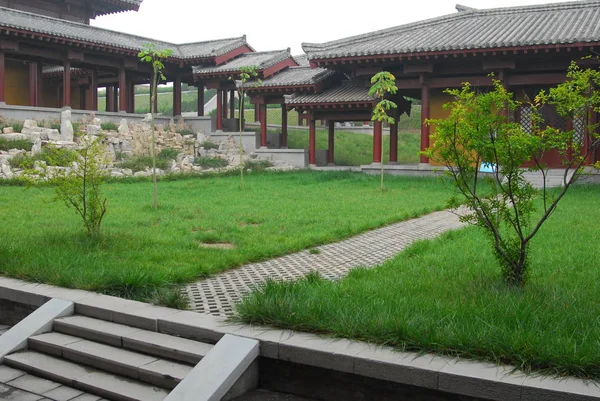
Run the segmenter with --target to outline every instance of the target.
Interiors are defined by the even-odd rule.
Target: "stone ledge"
[[[23,281],[0,277],[0,298],[11,297],[14,301],[24,303],[31,302],[36,303],[54,297],[74,301],[76,312],[105,320],[121,322],[128,325],[176,335],[214,344],[227,334],[254,339],[260,342],[261,356],[276,359],[403,384],[423,387],[435,390],[489,400],[506,401],[600,401],[600,383],[570,378],[566,379],[544,378],[511,372],[511,368],[473,361],[461,360],[439,356],[397,352],[392,347],[376,346],[362,342],[327,338],[309,334],[268,328],[231,324],[220,318],[187,311],[180,311],[83,291],[27,283]]]

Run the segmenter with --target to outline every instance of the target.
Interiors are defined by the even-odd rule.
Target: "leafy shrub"
[[[271,161],[267,160],[262,160],[258,159],[260,160],[253,160],[247,161],[244,165],[245,168],[250,170],[257,171],[263,171],[267,169],[268,168],[273,167],[273,163]]]
[[[227,166],[228,164],[227,160],[221,158],[215,157],[196,157],[193,163],[204,168],[223,168]]]
[[[24,155],[18,155],[10,159],[9,163],[12,168],[28,169],[33,168],[36,161],[40,161],[45,162],[46,165],[51,166],[55,166],[68,167],[78,160],[78,156],[77,152],[69,149],[59,148],[50,145],[44,148],[43,148],[41,153],[32,156]]]
[[[3,151],[7,151],[11,149],[20,149],[28,151],[30,151],[32,147],[32,143],[27,140],[11,140],[11,141],[1,138],[0,139],[0,150]]]
[[[11,168],[15,169],[19,169],[32,168],[34,163],[34,159],[32,157],[22,154],[18,154],[9,159],[8,162]]]
[[[219,147],[219,145],[218,144],[214,142],[209,140],[204,140],[206,141],[202,142],[201,147],[202,147],[207,150],[214,149],[218,149]]]
[[[171,148],[164,148],[158,153],[157,157],[158,159],[167,160],[175,160],[179,154],[179,151],[175,149]]]
[[[50,121],[49,126],[50,129],[60,130],[61,126],[61,123],[58,121]]]
[[[180,129],[176,130],[177,133],[183,136],[186,135],[195,135],[195,132],[190,128],[182,128],[184,129]]]
[[[104,123],[101,123],[101,129],[105,131],[117,131],[118,129],[118,125],[112,122],[108,122]]]
[[[152,167],[152,158],[149,156],[134,156],[130,157],[124,157],[122,161],[116,164],[118,168],[126,169],[130,169],[135,172],[144,171]],[[156,158],[156,169],[166,170],[170,165],[169,160]]]

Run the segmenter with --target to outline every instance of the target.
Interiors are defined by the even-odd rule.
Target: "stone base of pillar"
[[[387,164],[392,165],[397,165],[400,163],[396,162],[390,162]]]
[[[372,163],[371,166],[376,167],[381,167],[382,163]]]
[[[309,164],[309,168],[315,168],[318,166],[315,164]]]
[[[428,163],[419,163],[419,168],[431,168],[431,165]]]
[[[337,165],[334,163],[329,163],[328,162],[327,167],[334,167]]]

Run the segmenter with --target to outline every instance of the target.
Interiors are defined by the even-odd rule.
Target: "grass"
[[[600,321],[598,252],[600,216],[596,213],[600,197],[600,186],[574,187],[532,244],[530,281],[523,290],[507,288],[500,279],[500,270],[492,254],[489,241],[478,228],[472,227],[444,235],[438,239],[416,243],[394,259],[373,270],[356,269],[346,278],[336,282],[327,281],[313,275],[296,283],[269,283],[245,299],[238,308],[239,318],[245,322],[351,338],[395,346],[405,350],[457,355],[516,366],[522,370],[600,379]]]
[[[11,149],[17,149],[29,151],[32,149],[32,145],[34,145],[28,140],[9,140],[2,138],[0,138],[0,151],[7,151]]]
[[[136,183],[108,183],[105,188],[108,210],[103,225],[103,236],[95,242],[84,235],[80,220],[73,211],[56,202],[52,203],[53,192],[52,188],[26,189],[19,187],[3,186],[0,191],[0,204],[4,205],[4,223],[0,227],[0,272],[11,277],[66,287],[84,289],[136,299],[148,300],[154,298],[157,291],[179,284],[191,282],[223,270],[248,263],[267,259],[334,241],[393,222],[410,218],[442,208],[449,193],[436,179],[388,177],[386,184],[390,191],[379,192],[377,177],[345,172],[254,173],[246,175],[246,191],[240,191],[238,175],[195,178],[159,183],[159,210],[152,209],[152,183],[148,180]],[[200,243],[234,243],[234,250],[203,249]]]
[[[205,156],[207,157],[196,157],[194,160],[194,164],[198,165],[204,168],[223,168],[228,166],[228,164],[227,160],[217,157],[211,157]]]
[[[158,109],[163,111],[172,110],[173,102],[173,92],[159,92],[157,95]],[[137,113],[149,112],[149,107],[150,99],[149,94],[136,94],[135,99]],[[197,92],[194,88],[190,88],[194,90],[182,93],[182,103],[197,103]],[[102,96],[98,98],[98,110],[103,112],[106,108],[106,96]],[[209,101],[211,97],[206,97],[209,93],[205,93],[205,100]]]

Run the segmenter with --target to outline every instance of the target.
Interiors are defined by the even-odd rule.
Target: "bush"
[[[176,130],[177,133],[183,136],[188,135],[195,135],[195,132],[190,128],[182,128],[184,129],[180,129]]]
[[[118,125],[112,122],[108,122],[104,123],[101,123],[101,129],[105,131],[117,131],[118,129]]]
[[[116,164],[117,167],[124,169],[130,169],[135,172],[141,171],[145,171],[152,167],[152,158],[149,156],[133,156],[131,157],[124,157],[122,161]],[[156,158],[156,169],[166,170],[170,165],[169,160]]]
[[[175,160],[179,154],[179,151],[175,149],[171,148],[164,148],[158,153],[157,158],[163,160]]]
[[[271,161],[267,160],[250,160],[245,163],[244,166],[247,169],[255,171],[263,171],[267,169],[268,168],[273,167],[273,163]]]
[[[215,157],[196,157],[193,163],[204,168],[223,168],[228,166],[228,164],[227,160],[221,158]]]
[[[30,151],[32,147],[32,143],[27,140],[11,140],[11,141],[1,138],[0,139],[0,150],[3,151],[7,151],[11,149],[19,149],[23,150]]]
[[[11,124],[12,127],[14,132],[17,133],[21,133],[24,126],[23,122],[15,122]]]
[[[32,157],[22,154],[18,154],[8,160],[8,162],[11,168],[16,169],[20,169],[33,168],[34,163],[34,159]]]
[[[218,149],[219,147],[219,145],[209,140],[204,140],[206,141],[202,142],[201,147],[202,147],[207,150],[214,149]]]
[[[33,168],[36,161],[40,161],[45,162],[46,165],[51,166],[55,166],[68,167],[78,160],[78,155],[76,151],[60,148],[60,149],[50,145],[44,148],[43,148],[41,153],[31,156],[21,154],[14,157],[9,160],[9,164],[12,168],[27,169]]]

